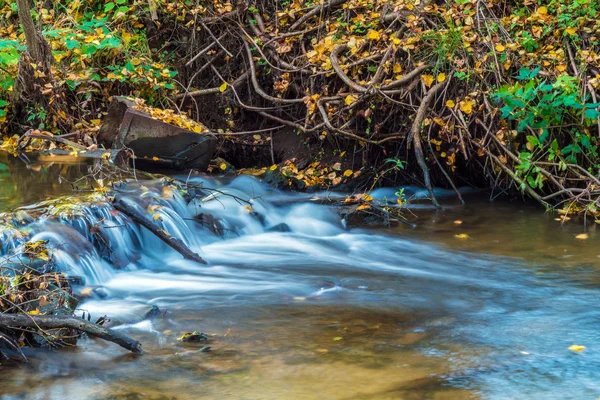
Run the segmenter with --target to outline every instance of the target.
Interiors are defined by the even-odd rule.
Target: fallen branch
[[[159,227],[145,216],[135,209],[127,204],[121,199],[116,199],[113,203],[113,207],[127,216],[137,223],[143,226],[154,234],[165,243],[178,252],[186,259],[198,262],[198,263],[207,264],[205,260],[196,253],[195,253],[184,243],[179,239],[170,235],[164,230]]]
[[[32,329],[40,331],[44,330],[63,329],[63,328],[76,330],[101,339],[112,342],[134,353],[142,354],[142,347],[141,343],[117,331],[105,328],[87,321],[73,317],[47,316],[37,316],[22,314],[10,314],[0,313],[0,328],[9,330],[16,329]]]

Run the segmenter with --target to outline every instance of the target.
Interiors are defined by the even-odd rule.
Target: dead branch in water
[[[40,331],[58,329],[71,329],[108,341],[112,342],[134,353],[138,354],[142,354],[142,347],[141,343],[117,331],[105,328],[87,321],[73,317],[49,316],[38,316],[22,314],[10,314],[0,313],[0,329],[11,330],[20,330],[24,329]]]
[[[127,216],[137,223],[143,226],[150,231],[165,243],[178,252],[186,259],[198,262],[198,263],[207,264],[205,260],[197,254],[192,251],[183,241],[170,235],[151,221],[148,218],[132,207],[128,205],[121,199],[116,199],[113,203],[113,207]]]

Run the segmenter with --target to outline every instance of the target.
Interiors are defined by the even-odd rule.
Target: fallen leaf
[[[569,346],[568,350],[579,353],[580,352],[586,349],[586,347],[581,345],[574,345],[576,344]]]
[[[460,225],[464,222],[460,220],[456,220],[455,219],[454,224],[459,225]]]
[[[380,39],[380,35],[378,31],[374,30],[370,30],[367,35],[367,38],[371,40],[378,40]]]
[[[501,53],[505,51],[505,46],[504,46],[501,44],[497,44],[495,47],[496,51]]]
[[[357,99],[357,97],[353,95],[348,95],[347,97],[346,95],[345,101],[344,99],[346,105],[352,105]]]
[[[470,115],[473,111],[474,102],[469,100],[465,100],[460,102],[460,107],[461,111],[468,115]]]
[[[570,27],[571,28],[567,28],[565,31],[567,34],[572,35],[576,34],[577,30],[576,28]]]
[[[462,239],[466,239],[470,238],[467,234],[461,233],[463,234],[458,234],[454,235],[455,238]]]
[[[335,337],[334,336],[333,341],[338,341],[343,340],[343,337]]]
[[[589,238],[589,235],[586,233],[582,233],[584,234],[580,234],[574,237],[577,239],[584,240],[585,240]]]
[[[224,82],[219,88],[219,90],[221,93],[226,91],[228,87],[228,83],[226,82]]]
[[[434,77],[431,75],[423,75],[421,76],[423,81],[427,87],[431,87],[434,81]]]
[[[446,79],[446,75],[445,73],[441,73],[439,74],[438,74],[437,78],[437,82],[440,83],[444,82]]]
[[[449,108],[453,109],[455,106],[455,102],[453,100],[449,100],[446,102],[446,106]]]

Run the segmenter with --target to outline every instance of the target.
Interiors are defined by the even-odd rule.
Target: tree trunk
[[[50,64],[49,55],[49,47],[42,35],[36,29],[31,13],[30,0],[17,0],[19,20],[24,31],[28,53],[32,60],[37,64]]]
[[[56,128],[66,131],[70,130],[71,124],[67,115],[68,110],[63,92],[55,83],[52,71],[53,57],[50,46],[36,27],[31,14],[31,0],[17,0],[19,20],[25,35],[27,51],[22,54],[19,64],[19,74],[15,86],[14,101],[17,113],[26,114],[19,120],[29,120],[28,113],[35,112],[41,116],[38,120],[34,118],[31,122],[39,124],[31,128],[37,128],[43,126],[47,131]]]

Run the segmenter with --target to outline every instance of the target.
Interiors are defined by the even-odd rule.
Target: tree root
[[[447,82],[443,82],[437,84],[430,89],[422,100],[414,120],[411,131],[412,142],[414,146],[415,155],[418,163],[423,172],[424,182],[433,203],[437,209],[442,209],[442,208],[435,196],[433,189],[427,164],[424,156],[420,134],[421,134],[421,128],[430,104],[434,98],[445,86]]]

